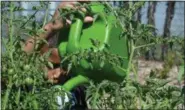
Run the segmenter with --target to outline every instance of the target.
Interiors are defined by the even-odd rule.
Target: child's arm
[[[53,19],[55,19],[54,22],[50,22],[43,27],[43,28],[45,31],[45,33],[40,34],[38,38],[41,38],[48,39],[53,36],[61,29],[65,27],[69,27],[71,23],[71,21],[70,20],[66,20],[66,24],[64,24],[63,19],[56,19],[59,17],[59,13],[58,9],[62,8],[67,6],[72,8],[74,9],[76,8],[75,5],[77,2],[64,2],[60,3],[56,10],[54,14]],[[58,67],[59,68],[49,69],[48,71],[47,78],[51,80],[55,83],[57,83],[60,79],[61,75],[65,74],[66,73],[63,69]],[[52,63],[59,64],[61,60],[59,56],[59,54],[57,48],[52,48],[52,51],[50,56],[48,60],[52,62]],[[33,38],[29,38],[26,42],[24,49],[27,53],[29,53],[33,51],[35,43]],[[41,53],[42,54],[46,52],[50,49],[48,44],[43,44],[40,49]],[[93,20],[93,18],[89,16],[86,16],[84,20],[85,23],[92,22]],[[86,11],[86,9],[82,8],[83,11]],[[48,69],[47,67],[46,69]]]
[[[43,28],[45,31],[45,33],[40,34],[38,38],[38,39],[41,38],[48,39],[50,37],[54,36],[56,33],[57,32],[61,29],[65,27],[69,27],[71,23],[71,21],[70,20],[66,20],[66,21],[65,25],[62,18],[58,19],[59,15],[59,11],[58,9],[66,7],[72,7],[70,8],[75,9],[79,7],[75,7],[75,4],[78,2],[61,2],[57,8],[53,16],[54,21],[52,22],[50,22],[43,27]],[[29,52],[33,51],[33,50],[35,43],[33,38],[29,38],[26,42],[24,49],[25,51],[29,53]],[[93,18],[89,16],[86,16],[84,20],[85,23],[90,22],[94,21],[93,20]],[[82,11],[86,11],[86,9],[82,8],[81,9]]]

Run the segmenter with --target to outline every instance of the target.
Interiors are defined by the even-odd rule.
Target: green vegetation
[[[121,35],[129,38],[130,51],[130,59],[128,71],[133,71],[136,78],[139,74],[135,71],[136,69],[133,59],[137,59],[145,53],[145,52],[153,47],[165,42],[168,43],[170,48],[169,53],[164,62],[163,69],[161,70],[152,70],[144,85],[141,84],[135,79],[128,77],[119,84],[105,80],[100,83],[94,83],[93,81],[87,86],[86,95],[86,100],[89,109],[161,109],[182,109],[184,102],[184,85],[182,88],[174,85],[168,85],[168,80],[166,79],[171,68],[175,65],[180,65],[180,69],[178,77],[180,83],[184,78],[184,70],[183,66],[184,56],[184,38],[180,38],[176,37],[165,39],[153,35],[152,32],[155,28],[150,25],[145,25],[133,20],[133,16],[136,12],[138,8],[142,6],[145,2],[139,2],[133,3],[129,2],[128,7],[114,9],[105,2],[101,2],[110,7],[122,24],[124,33]],[[1,109],[57,109],[58,107],[56,97],[61,96],[64,100],[65,93],[67,93],[70,99],[71,94],[61,89],[45,79],[47,71],[43,69],[46,66],[53,68],[53,63],[46,61],[50,53],[49,51],[41,57],[38,49],[41,43],[46,43],[48,42],[40,38],[35,45],[35,49],[32,53],[28,54],[23,51],[24,41],[23,36],[33,36],[37,37],[39,33],[44,32],[41,28],[47,22],[46,18],[48,14],[47,10],[43,23],[40,24],[35,21],[35,14],[41,9],[47,9],[47,2],[40,2],[40,6],[31,8],[36,12],[32,15],[15,17],[15,12],[23,11],[24,9],[15,5],[14,2],[1,2],[2,8],[9,7],[2,11],[2,23],[7,24],[9,28],[7,36],[2,36],[2,44],[6,50],[2,52],[1,82],[2,83],[1,90]],[[118,56],[113,57],[105,52],[101,53],[101,54],[118,64],[121,62],[121,58]],[[75,64],[72,60],[75,57],[70,57],[66,55],[67,60],[64,62],[71,66],[70,64]],[[93,57],[95,53],[89,50],[90,57]],[[92,41],[98,48],[98,41],[92,40]],[[71,102],[64,104],[68,107],[71,107]],[[88,4],[81,6],[88,8]],[[61,17],[66,16],[63,13]],[[67,68],[72,70],[72,67]],[[71,14],[70,9],[68,13]],[[77,57],[84,57],[82,55]],[[157,73],[161,74],[156,75]]]

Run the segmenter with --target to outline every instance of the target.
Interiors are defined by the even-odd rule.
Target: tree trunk
[[[154,16],[156,9],[157,2],[155,1],[153,2],[149,2],[147,14],[148,22],[148,24],[153,25],[155,28],[155,16]],[[148,60],[149,60],[150,56],[150,51],[147,51],[145,54],[145,59]],[[152,53],[151,51],[153,58],[154,56],[154,49],[152,49]],[[153,33],[155,36],[156,34],[155,29]]]
[[[175,7],[175,3],[177,2],[173,1],[168,1],[167,4],[166,14],[165,23],[164,27],[163,38],[170,37],[170,33],[171,23],[174,16]],[[162,47],[162,60],[164,60],[164,57],[168,50],[168,45],[167,44],[163,44]]]
[[[141,11],[142,7],[141,6],[138,10],[137,15],[137,21],[141,23]]]
[[[155,1],[153,2],[149,2],[148,11],[147,13],[148,17],[147,15],[148,19],[148,24],[155,26],[155,17],[154,16],[156,9],[157,2]]]

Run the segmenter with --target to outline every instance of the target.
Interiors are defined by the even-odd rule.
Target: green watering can
[[[105,62],[104,66],[100,69],[92,69],[90,68],[90,64],[87,60],[83,59],[81,61],[79,66],[75,68],[72,68],[72,72],[71,73],[75,74],[75,77],[74,77],[69,80],[63,85],[62,86],[63,88],[69,91],[76,87],[77,86],[90,81],[88,80],[92,80],[96,82],[99,82],[105,79],[112,81],[119,82],[120,82],[124,79],[127,74],[128,63],[129,57],[129,52],[128,41],[126,37],[120,37],[122,33],[122,30],[121,25],[116,18],[116,17],[112,11],[105,5],[98,2],[92,2],[90,6],[91,10],[94,14],[98,15],[98,17],[93,23],[89,24],[84,24],[83,20],[85,16],[82,15],[78,17],[76,16],[72,23],[70,27],[69,32],[65,29],[61,31],[61,36],[66,39],[59,39],[59,46],[58,48],[61,58],[66,54],[71,54],[80,50],[83,50],[88,49],[93,47],[93,46],[90,39],[96,39],[101,42],[101,49],[102,51],[105,47],[105,43],[109,45],[111,47],[107,50],[113,54],[118,55],[125,58],[123,61],[123,66],[118,66],[109,62]],[[93,64],[94,66],[98,65],[102,61],[99,61]]]

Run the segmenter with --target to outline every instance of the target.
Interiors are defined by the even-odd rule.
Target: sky
[[[175,7],[175,13],[174,17],[172,21],[171,27],[170,31],[171,29],[171,35],[184,36],[184,2],[176,2]],[[166,2],[158,2],[157,7],[156,5],[155,21],[156,24],[155,24],[158,31],[157,30],[158,35],[162,35],[163,34],[164,22],[165,24],[166,9],[167,7]],[[146,3],[144,7],[142,9],[142,23],[147,23],[147,13],[148,3]]]

